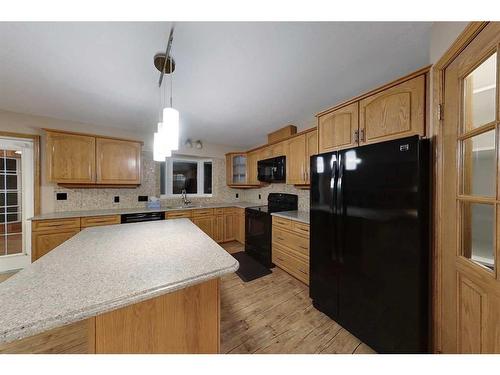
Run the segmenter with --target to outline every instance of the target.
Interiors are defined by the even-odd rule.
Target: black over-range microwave
[[[258,180],[264,182],[286,182],[286,156],[282,156],[258,161]]]

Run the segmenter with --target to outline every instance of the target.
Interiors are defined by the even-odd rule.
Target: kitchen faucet
[[[187,199],[187,196],[186,191],[184,188],[181,192],[183,204],[186,205],[188,205],[192,202],[191,201]]]

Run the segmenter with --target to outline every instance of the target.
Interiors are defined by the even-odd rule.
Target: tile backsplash
[[[143,152],[142,165],[142,184],[136,188],[78,188],[72,189],[56,186],[54,190],[54,208],[55,212],[121,208],[138,208],[147,206],[147,202],[138,202],[138,196],[142,195],[159,197],[160,193],[160,172],[159,163],[153,161],[152,154],[148,152]],[[267,197],[270,192],[280,192],[297,194],[299,198],[299,210],[309,210],[309,190],[301,190],[287,184],[272,184],[264,188],[244,190],[227,188],[226,179],[225,159],[214,157],[213,162],[213,197],[188,198],[194,203],[226,202],[241,201],[252,202],[263,205],[267,204]],[[161,199],[161,206],[177,205],[181,202],[180,198]],[[56,200],[57,193],[67,193],[67,200]],[[119,202],[115,204],[115,197],[119,196]],[[237,193],[240,198],[235,198]]]

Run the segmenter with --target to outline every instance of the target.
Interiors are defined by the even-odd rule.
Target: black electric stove
[[[272,234],[272,225],[271,212],[293,211],[298,209],[298,196],[293,194],[277,193],[270,193],[268,197],[268,206],[259,206],[246,208],[245,213],[245,252],[265,266],[270,268],[274,266],[272,262],[271,238]]]

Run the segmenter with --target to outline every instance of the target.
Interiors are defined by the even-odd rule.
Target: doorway
[[[500,353],[500,237],[499,136],[500,127],[499,114],[499,67],[500,23],[489,23],[453,58],[441,72],[443,76],[442,95],[444,110],[439,132],[440,152],[439,169],[440,189],[437,199],[440,206],[439,251],[441,258],[439,273],[441,282],[439,290],[440,298],[438,325],[440,340],[440,350],[445,353]]]
[[[0,273],[22,269],[31,263],[31,223],[29,219],[34,215],[34,140],[10,138],[0,138]]]

